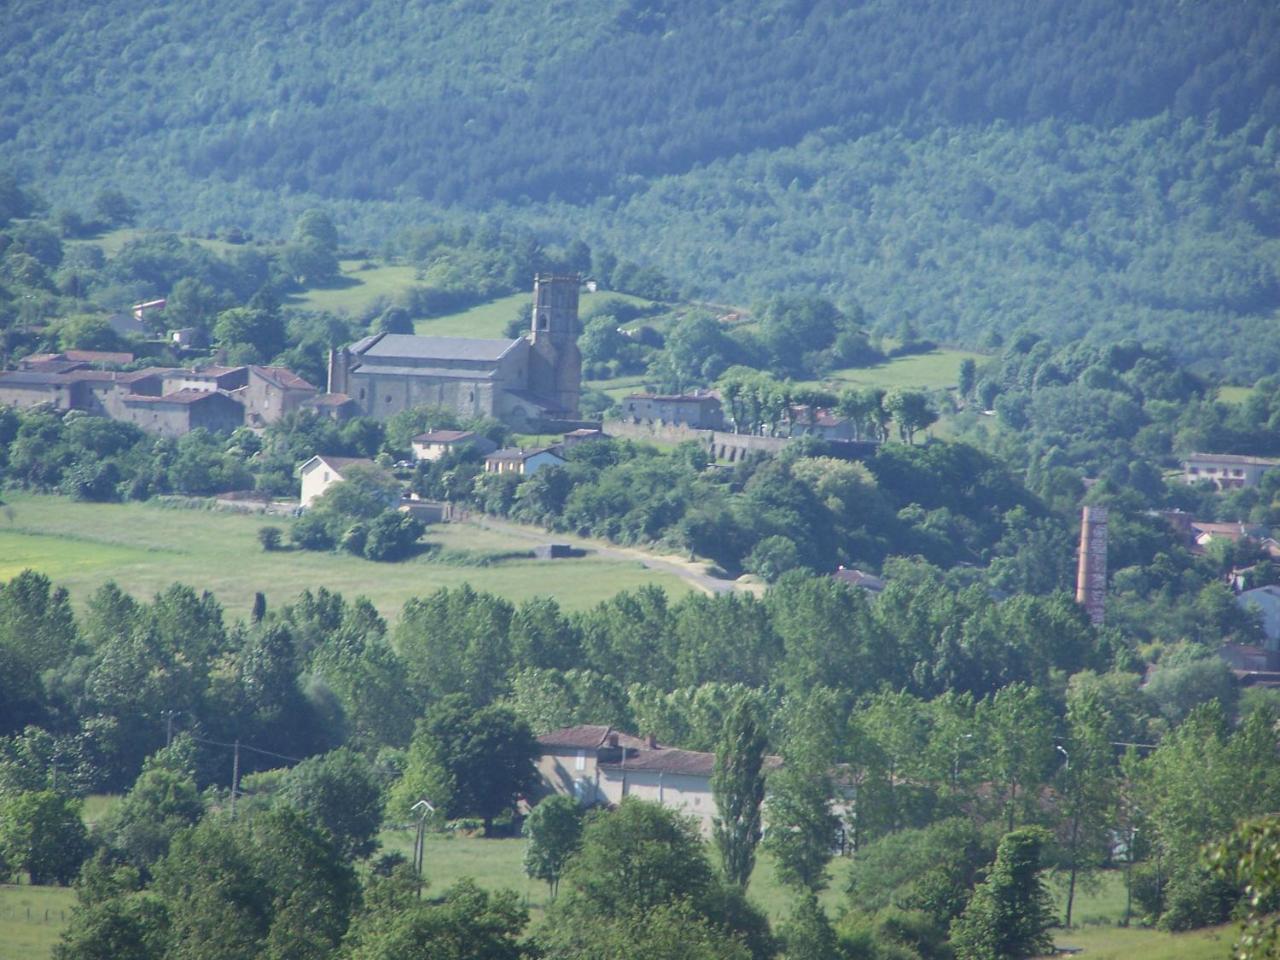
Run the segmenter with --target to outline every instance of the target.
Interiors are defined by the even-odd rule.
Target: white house
[[[486,437],[470,431],[444,430],[434,430],[422,433],[414,437],[411,442],[414,459],[433,461],[440,459],[449,453],[471,447],[482,453],[489,453],[497,446]]]
[[[525,476],[529,476],[546,467],[559,466],[565,463],[565,459],[548,448],[537,448],[528,450],[509,448],[487,455],[485,462],[485,472],[501,474],[514,473]]]
[[[303,508],[307,508],[332,485],[347,478],[343,475],[353,467],[365,467],[377,469],[377,465],[372,460],[365,458],[352,458],[315,455],[298,468],[301,479],[301,494],[300,503]]]
[[[1226,454],[1192,453],[1182,462],[1185,483],[1194,484],[1206,480],[1212,481],[1220,489],[1255,487],[1264,473],[1280,464],[1278,460],[1249,456]]]

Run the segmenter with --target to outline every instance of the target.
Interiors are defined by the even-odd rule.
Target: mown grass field
[[[0,582],[30,567],[69,589],[74,603],[81,606],[98,586],[111,578],[129,593],[146,598],[177,581],[214,593],[232,618],[248,614],[256,590],[265,593],[271,607],[290,602],[302,589],[324,586],[350,597],[367,595],[383,615],[394,621],[406,600],[444,586],[468,583],[518,602],[536,595],[554,596],[568,609],[588,608],[622,590],[656,582],[675,597],[691,589],[671,574],[645,569],[640,563],[589,556],[556,561],[508,560],[488,566],[449,565],[423,557],[397,564],[381,564],[344,554],[295,551],[262,552],[257,541],[257,529],[269,525],[287,527],[289,520],[202,510],[167,509],[147,504],[83,504],[53,496],[11,494],[12,521],[0,514]],[[425,539],[447,550],[490,554],[530,550],[530,542],[466,524],[430,526]]]

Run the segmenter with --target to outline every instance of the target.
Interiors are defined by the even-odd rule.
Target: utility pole
[[[230,809],[231,820],[234,820],[236,816],[236,802],[238,790],[238,784],[240,761],[240,745],[238,737],[234,743],[233,777],[231,786]]]
[[[421,898],[423,865],[425,842],[425,823],[427,818],[436,811],[434,806],[424,797],[410,808],[419,814],[414,850],[414,868],[418,881],[418,897]]]

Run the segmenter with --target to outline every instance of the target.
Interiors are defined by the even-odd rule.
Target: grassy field
[[[8,499],[13,508],[13,520],[0,519],[0,582],[27,568],[36,569],[70,590],[74,604],[81,605],[100,584],[112,578],[126,591],[146,598],[177,580],[214,593],[233,618],[248,614],[256,591],[264,591],[271,606],[287,603],[304,589],[325,586],[349,596],[366,595],[388,619],[396,619],[405,601],[443,586],[458,586],[465,582],[517,601],[537,595],[553,595],[568,609],[584,609],[624,589],[655,582],[677,597],[690,589],[681,579],[631,562],[593,557],[550,562],[520,559],[483,566],[449,565],[422,557],[396,565],[380,564],[343,554],[294,551],[264,553],[257,544],[256,531],[264,525],[288,526],[289,520],[200,510],[165,509],[147,504],[83,504],[52,496],[13,494]],[[530,549],[530,543],[464,523],[429,527],[426,539],[448,550],[496,554]]]
[[[75,898],[71,888],[0,885],[0,956],[5,960],[47,960],[70,914]]]
[[[1176,935],[1136,926],[1123,927],[1126,894],[1122,871],[1108,871],[1091,884],[1078,888],[1073,913],[1074,928],[1054,930],[1055,945],[1060,949],[1077,949],[1090,960],[1227,960],[1237,928],[1232,924]],[[1064,883],[1051,884],[1056,912],[1060,917],[1065,913],[1066,892]]]
[[[363,270],[364,260],[344,260],[340,262],[341,277],[334,283],[314,288],[290,297],[287,302],[291,305],[312,310],[322,310],[338,314],[361,315],[379,298],[389,299],[414,284],[417,272],[416,267],[399,265],[379,265]]]
[[[643,375],[633,375],[603,380],[590,380],[582,382],[584,388],[602,391],[617,401],[630,394],[644,391],[645,378]]]
[[[1243,402],[1252,391],[1252,387],[1234,386],[1229,386],[1226,385],[1218,387],[1217,393],[1217,399],[1227,403],[1238,404]]]
[[[523,870],[525,839],[486,839],[455,836],[428,835],[422,869],[433,891],[440,892],[462,877],[470,876],[485,888],[516,890],[537,921],[548,902],[548,888],[543,882],[530,880]],[[762,851],[748,890],[750,898],[766,912],[773,923],[785,918],[792,908],[793,894],[776,881],[771,860]],[[831,881],[820,897],[825,908],[834,916],[844,901],[843,889],[850,860],[836,858],[829,871]],[[384,852],[397,851],[411,857],[414,835],[413,830],[385,830],[381,836]]]
[[[859,387],[937,389],[953,388],[957,385],[960,365],[966,357],[979,361],[984,359],[982,355],[966,351],[938,349],[927,353],[897,358],[873,366],[832,371],[824,382],[838,390]]]

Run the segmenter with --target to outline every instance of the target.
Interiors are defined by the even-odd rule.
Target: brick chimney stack
[[[1107,511],[1106,507],[1084,506],[1082,513],[1082,521],[1077,580],[1076,600],[1084,607],[1094,626],[1101,626],[1105,618],[1105,605],[1107,582]]]

